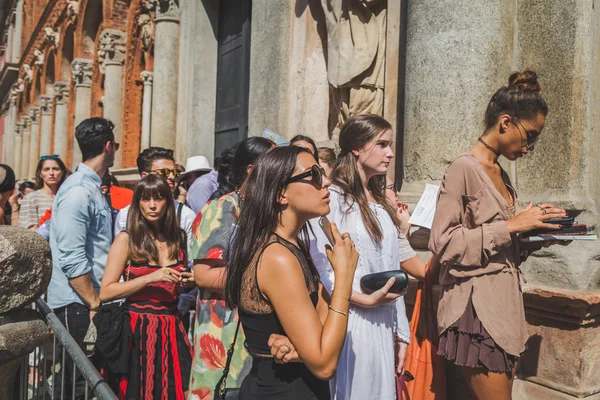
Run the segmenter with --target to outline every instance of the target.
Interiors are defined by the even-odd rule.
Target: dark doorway
[[[220,155],[223,150],[246,138],[248,133],[248,108],[249,86],[250,48],[250,30],[251,0],[219,0],[218,61],[215,127],[215,157]]]

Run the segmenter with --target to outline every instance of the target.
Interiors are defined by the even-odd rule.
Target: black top
[[[240,400],[257,399],[306,400],[330,400],[329,385],[327,381],[320,380],[313,375],[303,363],[276,364],[270,356],[270,348],[267,342],[272,333],[287,336],[279,320],[270,303],[260,292],[256,276],[258,262],[262,255],[263,249],[247,271],[244,277],[245,284],[242,290],[242,301],[238,311],[246,338],[246,347],[253,358],[252,369],[241,385]],[[298,260],[303,270],[312,303],[316,307],[318,300],[318,277],[311,265],[310,256],[297,246],[276,235],[265,248],[274,243],[278,243],[286,247]]]

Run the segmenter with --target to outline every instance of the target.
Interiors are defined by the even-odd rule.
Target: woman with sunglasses
[[[51,208],[55,197],[58,190],[68,175],[66,166],[58,155],[41,156],[36,169],[35,182],[36,180],[36,190],[28,195],[24,196],[21,204],[19,218],[19,227],[35,230],[38,228],[40,219],[50,207]]]
[[[339,142],[341,149],[332,173],[331,198],[329,220],[336,223],[341,230],[349,232],[360,255],[353,286],[348,327],[348,336],[340,357],[335,381],[331,385],[332,397],[339,400],[357,399],[396,400],[394,340],[401,341],[398,352],[400,359],[398,370],[403,371],[407,344],[410,338],[403,298],[400,293],[388,293],[395,280],[390,279],[384,287],[369,295],[360,290],[360,279],[367,274],[402,269],[417,271],[422,269],[423,262],[412,249],[400,228],[399,211],[386,197],[383,188],[385,184],[384,178],[393,157],[392,145],[393,133],[390,124],[384,119],[375,115],[353,115],[341,128]],[[330,290],[333,281],[332,271],[321,249],[323,240],[321,233],[315,229],[316,247],[311,242],[311,253],[325,285]]]
[[[542,96],[535,72],[529,70],[509,76],[508,86],[499,88],[489,101],[485,114],[486,129],[471,150],[460,155],[448,168],[442,182],[428,248],[440,259],[440,283],[443,288],[438,310],[438,324],[440,331],[439,354],[462,369],[468,385],[476,399],[511,399],[512,385],[518,358],[524,350],[528,335],[526,327],[519,266],[530,253],[542,246],[527,246],[519,242],[519,234],[537,228],[560,228],[543,222],[549,219],[567,216],[565,210],[546,204],[538,206],[528,205],[522,212],[517,212],[516,195],[508,175],[499,164],[500,156],[513,161],[525,156],[532,150],[544,126],[548,108]]]
[[[302,400],[331,398],[327,381],[334,375],[346,334],[352,284],[358,256],[349,234],[341,234],[332,223],[333,247],[329,246],[326,252],[335,274],[334,296],[330,296],[319,280],[319,276],[309,254],[308,243],[300,238],[307,238],[307,221],[329,213],[329,181],[313,156],[306,149],[290,146],[273,149],[259,160],[249,176],[235,239],[228,265],[228,277],[225,289],[225,297],[229,307],[237,307],[246,336],[246,346],[253,359],[252,369],[242,384],[240,399],[293,399]],[[272,334],[286,335],[292,341],[302,362],[279,364],[274,360],[269,343]]]

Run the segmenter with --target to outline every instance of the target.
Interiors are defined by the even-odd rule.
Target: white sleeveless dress
[[[395,379],[395,357],[393,336],[395,331],[407,343],[410,336],[403,296],[396,301],[376,308],[365,308],[352,304],[350,310],[347,335],[337,368],[336,376],[331,381],[332,400],[364,400],[368,399],[389,400],[396,400]],[[347,206],[338,187],[332,186],[330,190],[330,203],[331,211],[328,217],[331,222],[335,222],[340,232],[349,232],[360,255],[353,283],[353,290],[360,292],[360,279],[367,274],[392,270],[400,268],[400,263],[416,256],[404,235],[399,234],[391,218],[380,204],[369,204],[377,217],[383,230],[383,240],[379,245],[372,240],[362,221],[358,205]],[[311,236],[311,255],[325,287],[331,292],[334,278],[333,271],[326,257],[324,248],[327,241],[316,220],[312,220],[311,225],[314,232]]]

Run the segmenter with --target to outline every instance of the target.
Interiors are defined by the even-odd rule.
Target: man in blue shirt
[[[85,351],[84,339],[92,318],[100,307],[99,290],[112,239],[111,210],[101,191],[101,178],[114,163],[115,153],[120,146],[115,141],[113,131],[114,125],[108,120],[101,118],[91,118],[83,121],[76,127],[75,136],[82,153],[83,163],[79,164],[77,171],[65,180],[56,195],[53,205],[52,223],[50,229],[50,244],[53,262],[53,273],[48,289],[48,303],[79,345]],[[73,366],[69,359],[65,366],[65,387],[72,387]],[[84,397],[85,381],[77,371],[76,380],[76,398]],[[58,378],[55,387],[60,388]]]

